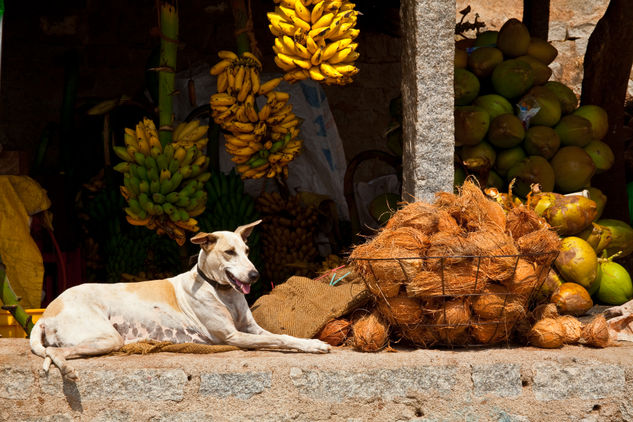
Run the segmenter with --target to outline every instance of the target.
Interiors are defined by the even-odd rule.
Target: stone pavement
[[[26,339],[0,339],[0,421],[68,421],[75,420],[106,421],[319,421],[462,421],[633,421],[633,344],[601,350],[572,346],[557,350],[514,348],[435,350],[406,350],[369,354],[340,348],[327,355],[313,355],[290,352],[258,351],[235,351],[209,355],[168,354],[99,357],[72,361],[81,376],[77,383],[63,382],[56,368],[47,376],[41,372],[42,359],[31,354]]]

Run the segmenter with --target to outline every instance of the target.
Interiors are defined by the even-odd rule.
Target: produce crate
[[[0,338],[26,338],[27,336],[25,332],[14,317],[9,311],[0,311]],[[34,323],[41,317],[45,309],[26,309],[26,313],[31,316]]]

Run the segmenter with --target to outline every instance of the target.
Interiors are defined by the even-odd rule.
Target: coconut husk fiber
[[[358,350],[365,352],[375,352],[380,350],[385,347],[388,339],[388,326],[382,319],[378,313],[375,311],[370,314],[362,317],[355,322],[352,327],[353,335],[353,346]]]
[[[557,309],[556,305],[553,303],[549,303],[547,304],[543,304],[536,306],[532,312],[532,315],[535,321],[538,321],[545,318],[552,318],[556,319],[560,316]]]
[[[530,233],[531,233],[550,226],[543,218],[538,216],[530,207],[520,206],[511,209],[507,214],[506,230],[511,237],[516,240]]]
[[[475,341],[480,344],[495,344],[503,342],[507,342],[512,332],[514,321],[479,320],[479,321],[471,323],[470,332]]]
[[[401,325],[398,327],[403,338],[416,345],[423,347],[430,347],[438,343],[435,333],[436,332],[434,328],[428,326],[428,322],[424,321],[422,323],[411,325]]]
[[[539,285],[539,280],[536,272],[536,268],[534,264],[523,259],[518,259],[514,273],[514,275],[509,279],[502,283],[507,287],[509,291],[526,301],[534,294]]]
[[[409,296],[421,298],[425,298],[441,296],[457,296],[475,294],[481,291],[486,287],[487,281],[477,273],[477,265],[469,261],[467,261],[456,265],[445,266],[443,271],[420,271],[416,276],[406,287],[406,291]]]
[[[438,229],[438,217],[437,210],[433,205],[423,202],[413,202],[404,206],[395,213],[386,224],[385,229],[396,229],[402,227],[407,227],[415,229],[424,234],[428,234],[435,233]]]
[[[468,241],[476,247],[476,254],[482,257],[479,264],[479,272],[489,279],[501,281],[506,280],[512,277],[514,273],[517,260],[518,251],[512,239],[501,231],[496,230],[488,227],[468,235]]]
[[[443,192],[436,194],[436,200],[435,204],[439,209],[447,211],[457,222],[461,227],[467,231],[476,231],[485,225],[495,225],[500,231],[505,231],[506,227],[506,217],[505,213],[500,205],[486,197],[479,186],[470,179],[460,187],[458,195]]]
[[[520,253],[524,255],[530,255],[524,257],[525,259],[543,266],[549,266],[556,258],[561,245],[561,240],[556,232],[548,228],[537,230],[519,237],[516,242]]]
[[[427,259],[425,261],[425,266],[431,270],[440,270],[443,266],[452,265],[469,260],[469,257],[476,255],[478,251],[477,247],[465,237],[451,233],[443,232],[439,232],[430,236],[430,245],[426,252]]]

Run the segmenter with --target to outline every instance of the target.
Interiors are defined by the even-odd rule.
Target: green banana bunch
[[[165,233],[181,245],[185,242],[185,231],[198,231],[197,221],[194,217],[202,213],[206,205],[206,193],[203,185],[211,177],[208,171],[209,159],[200,150],[206,145],[206,126],[200,126],[198,121],[180,124],[174,132],[174,142],[163,147],[159,141],[155,125],[150,119],[144,118],[134,130],[126,128],[124,136],[125,146],[116,146],[112,149],[122,161],[113,168],[123,174],[123,185],[120,190],[127,203],[125,209],[127,221],[132,225],[145,226],[160,235]]]

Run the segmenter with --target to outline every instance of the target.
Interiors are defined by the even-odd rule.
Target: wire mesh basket
[[[403,339],[421,347],[444,346],[448,347],[508,343],[516,324],[525,318],[533,297],[541,287],[558,252],[546,252],[534,254],[493,255],[463,255],[387,258],[351,258],[352,264],[375,298],[378,311]]]

